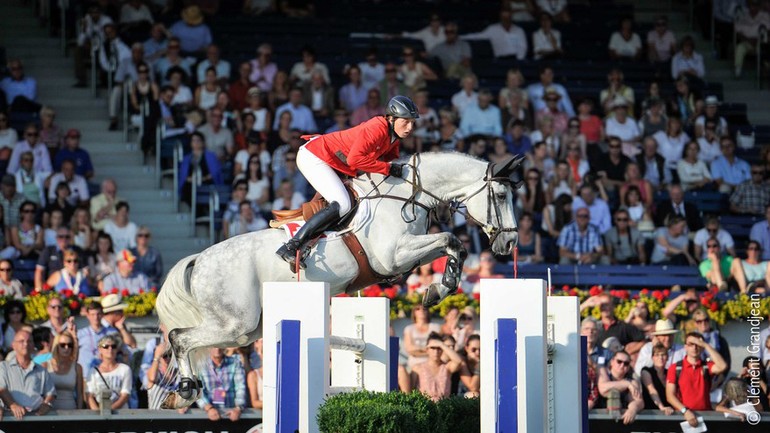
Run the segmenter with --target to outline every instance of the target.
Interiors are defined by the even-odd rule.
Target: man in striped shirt
[[[583,207],[576,211],[575,221],[564,227],[559,236],[557,243],[559,247],[560,264],[608,264],[608,259],[605,255],[600,233],[598,229],[595,225],[590,224],[590,212],[588,208]]]

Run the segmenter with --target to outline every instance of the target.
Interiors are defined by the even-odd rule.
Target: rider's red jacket
[[[398,158],[400,139],[391,140],[389,124],[384,116],[378,116],[352,128],[318,136],[303,136],[303,138],[312,139],[306,144],[306,148],[324,161],[335,170],[354,177],[361,172],[388,174],[389,170],[388,162]]]

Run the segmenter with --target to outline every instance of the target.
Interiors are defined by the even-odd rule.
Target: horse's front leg
[[[460,282],[463,263],[467,254],[458,238],[450,233],[439,233],[424,235],[405,235],[398,241],[395,264],[397,268],[414,266],[416,264],[424,264],[443,256],[447,256],[447,261],[441,283],[433,283],[427,290],[423,298],[423,304],[429,307],[437,304],[447,296],[456,292]]]

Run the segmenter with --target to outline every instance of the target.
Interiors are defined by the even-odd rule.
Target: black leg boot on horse
[[[300,268],[305,269],[303,250],[307,244],[324,231],[333,226],[340,218],[339,211],[340,207],[337,202],[331,202],[328,206],[320,210],[307,221],[298,231],[295,236],[279,248],[275,253],[289,264],[292,272],[296,272],[296,264],[297,252],[300,251]]]

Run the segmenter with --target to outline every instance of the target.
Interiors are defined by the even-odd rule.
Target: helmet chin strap
[[[395,120],[387,120],[389,128],[389,134],[391,139],[391,143],[397,139],[402,140],[400,139],[404,139],[398,135],[395,131]]]

